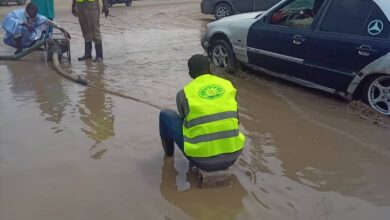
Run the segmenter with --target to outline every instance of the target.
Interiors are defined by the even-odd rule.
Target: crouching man
[[[210,74],[210,62],[208,58],[202,55],[195,55],[188,60],[189,74],[193,80],[178,92],[176,99],[179,114],[172,110],[167,109],[160,112],[159,121],[160,135],[166,156],[172,156],[174,153],[174,142],[188,159],[192,165],[203,170],[210,171],[222,170],[232,166],[239,156],[244,145],[245,139],[244,135],[239,132],[238,107],[236,100],[236,90],[233,86],[230,81],[221,78]]]
[[[13,11],[6,15],[3,21],[2,26],[6,33],[4,40],[5,44],[17,49],[15,55],[19,53],[25,48],[31,47],[36,41],[42,37],[43,32],[48,30],[48,27],[52,27],[58,29],[64,33],[67,38],[70,38],[70,34],[63,28],[54,23],[54,22],[43,16],[38,14],[38,9],[36,5],[32,3],[28,3],[25,9],[20,9]]]

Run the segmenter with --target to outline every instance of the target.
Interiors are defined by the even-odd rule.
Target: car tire
[[[19,5],[25,5],[26,4],[26,0],[18,0],[17,3]]]
[[[225,3],[221,3],[216,6],[214,10],[214,15],[217,20],[233,15],[232,7],[229,5]]]
[[[113,4],[109,1],[107,1],[106,4],[107,7],[110,8],[111,8]]]
[[[237,70],[237,62],[234,53],[230,44],[225,40],[216,40],[212,45],[210,52],[210,56],[214,65],[219,68],[223,69],[229,72],[233,72],[233,71]]]
[[[363,101],[375,110],[383,114],[390,116],[390,75],[382,75],[373,78],[367,81],[363,88]]]
[[[126,6],[130,7],[132,4],[132,0],[128,0],[125,4],[126,4]]]

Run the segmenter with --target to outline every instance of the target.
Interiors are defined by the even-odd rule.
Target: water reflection
[[[247,194],[245,190],[239,182],[235,179],[230,187],[212,188],[199,188],[199,181],[194,173],[190,171],[186,174],[187,180],[191,185],[190,189],[179,192],[177,188],[180,184],[177,180],[181,174],[176,171],[173,158],[165,158],[163,163],[160,189],[163,197],[168,201],[186,213],[194,219],[208,219],[212,220],[219,219],[246,219],[243,203],[243,199]]]
[[[390,212],[387,195],[388,191],[385,186],[376,183],[379,179],[367,179],[368,171],[361,166],[362,162],[357,152],[349,155],[348,159],[333,157],[344,151],[339,148],[337,153],[331,150],[317,149],[328,145],[312,146],[306,146],[305,141],[283,141],[277,138],[269,132],[253,132],[247,134],[248,144],[236,166],[239,178],[244,187],[250,192],[250,197],[245,205],[246,209],[250,211],[252,216],[268,219],[366,219],[373,215],[378,219],[386,219]],[[243,119],[246,128],[253,128],[253,124]],[[283,138],[288,139],[288,135],[284,134]],[[387,177],[382,177],[385,182]]]
[[[106,94],[90,87],[86,87],[81,96],[81,99],[79,103],[80,120],[88,127],[81,130],[91,139],[95,142],[90,149],[92,159],[101,159],[102,157],[108,150],[107,148],[100,149],[99,144],[115,135],[114,128],[114,120],[115,118],[112,111],[114,106],[112,98],[107,96]],[[85,77],[86,80],[92,84],[100,88],[105,88],[104,75],[105,66],[102,64],[94,64],[87,62],[87,67]]]
[[[69,104],[69,100],[67,95],[64,90],[62,83],[62,79],[52,71],[48,71],[48,64],[36,61],[35,63],[26,63],[22,64],[19,62],[10,62],[6,64],[9,71],[12,82],[11,90],[14,96],[14,100],[20,100],[22,105],[28,103],[29,100],[33,100],[37,103],[41,113],[40,115],[47,121],[57,124],[57,126],[53,127],[56,133],[63,131],[58,127],[65,114],[66,108]],[[37,54],[35,58],[39,60],[44,58]]]

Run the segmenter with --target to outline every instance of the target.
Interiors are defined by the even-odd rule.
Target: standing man
[[[238,107],[236,100],[236,90],[229,81],[213,75],[209,74],[210,62],[208,58],[202,55],[195,55],[188,60],[189,74],[193,80],[185,86],[183,90],[179,91],[176,98],[177,106],[180,116],[175,111],[167,109],[160,112],[160,135],[166,156],[172,156],[174,153],[174,142],[180,149],[193,165],[203,170],[211,171],[227,169],[237,160],[244,146],[245,138],[243,134],[239,132]]]
[[[38,12],[41,16],[42,15],[51,20],[53,20],[55,16],[54,5],[54,0],[31,0],[31,2],[38,6]]]
[[[73,0],[72,5],[72,14],[77,17],[78,17],[82,32],[85,43],[85,51],[84,56],[77,59],[80,61],[87,60],[92,58],[92,41],[95,45],[96,57],[93,61],[96,62],[101,62],[103,59],[103,54],[102,39],[100,29],[100,9],[99,0]],[[106,0],[102,0],[103,3],[102,14],[104,13],[107,18],[109,11],[107,7]]]

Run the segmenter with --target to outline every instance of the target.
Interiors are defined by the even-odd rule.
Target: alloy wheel
[[[219,67],[222,68],[228,68],[229,66],[229,57],[227,49],[222,45],[219,45],[215,46],[212,52],[212,58],[214,65]]]
[[[216,18],[218,19],[222,19],[222,18],[230,16],[230,9],[228,7],[224,6],[219,6],[216,10]]]
[[[369,86],[367,93],[367,100],[371,107],[383,114],[388,115],[390,115],[390,76],[385,75],[387,76],[382,76],[377,78],[373,80]]]

